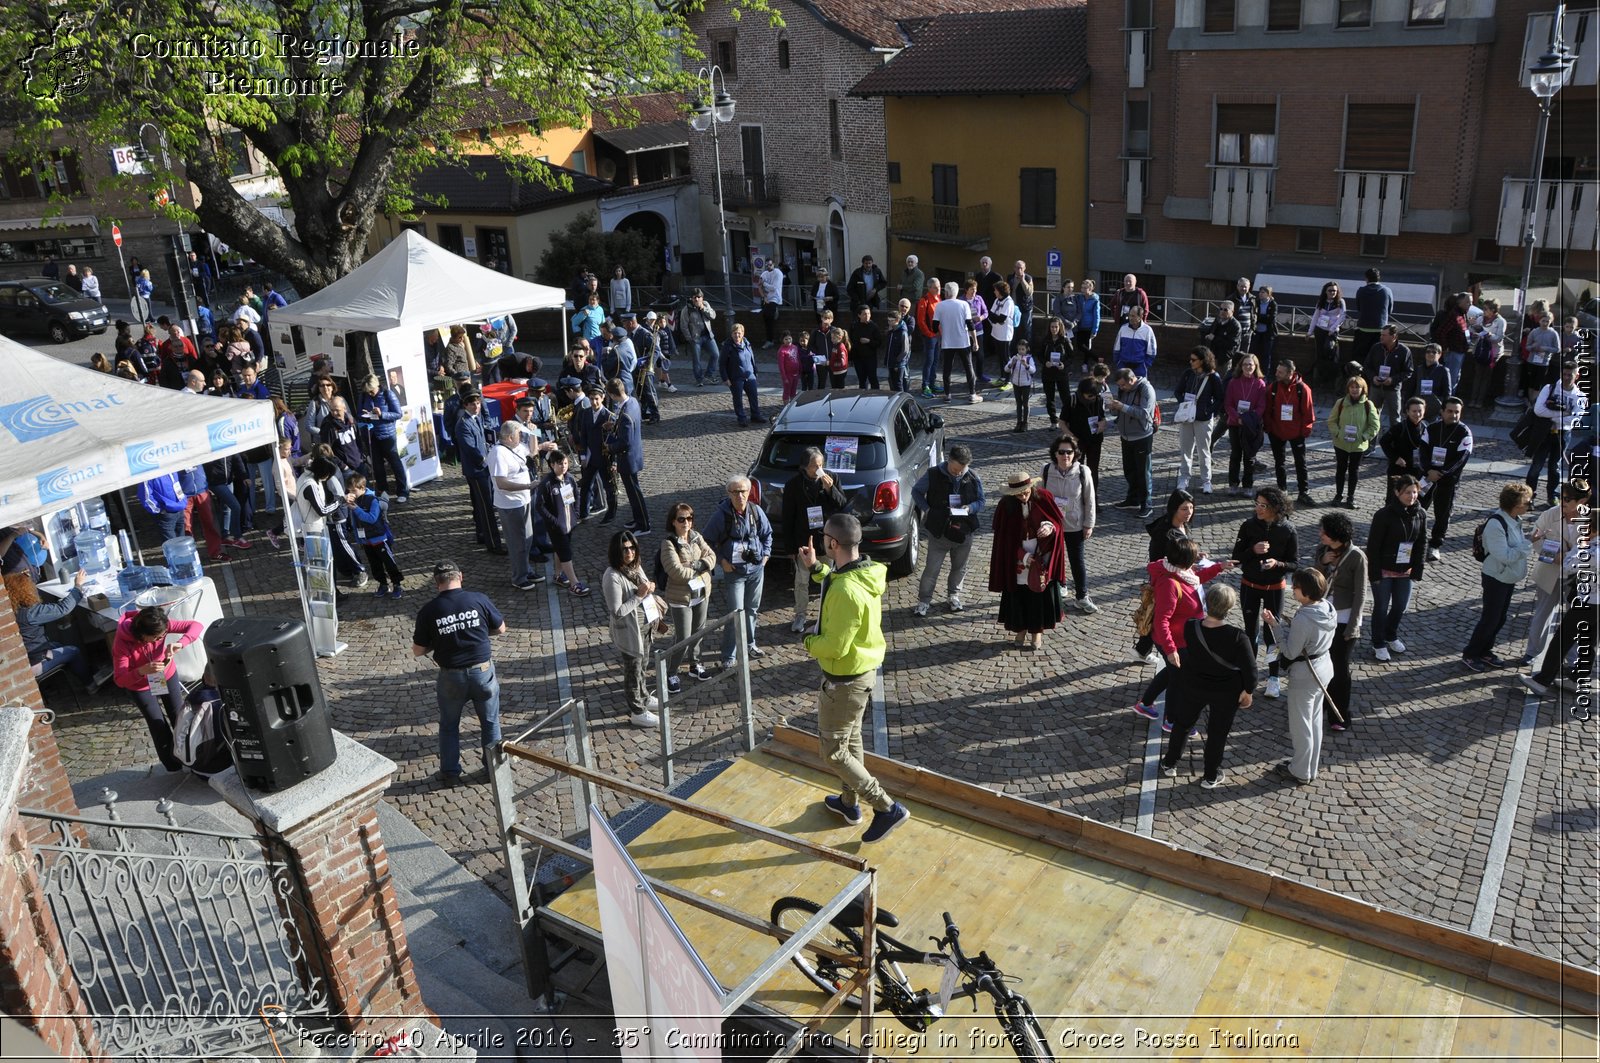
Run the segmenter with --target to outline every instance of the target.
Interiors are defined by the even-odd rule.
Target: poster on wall
[[[376,336],[387,384],[395,393],[404,414],[396,429],[401,458],[412,486],[437,478],[441,474],[439,444],[434,420],[422,333],[412,327],[379,331]]]

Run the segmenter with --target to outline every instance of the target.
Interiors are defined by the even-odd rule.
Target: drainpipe
[[[1085,141],[1085,150],[1083,154],[1084,166],[1083,232],[1085,260],[1082,267],[1087,274],[1089,270],[1089,213],[1090,205],[1089,180],[1089,161],[1092,156],[1091,148],[1092,142],[1092,127],[1089,112],[1075,103],[1070,93],[1063,98],[1067,104],[1084,116],[1086,132]],[[1099,282],[1096,278],[1096,288],[1098,292]]]

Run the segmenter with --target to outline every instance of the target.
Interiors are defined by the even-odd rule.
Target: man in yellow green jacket
[[[826,797],[825,807],[851,825],[860,823],[862,816],[857,797],[874,807],[874,819],[862,836],[862,842],[876,842],[910,818],[909,810],[891,798],[864,766],[863,719],[875,683],[875,672],[884,659],[886,644],[881,625],[881,603],[886,587],[886,568],[859,555],[862,527],[855,516],[841,512],[830,517],[823,527],[823,546],[829,561],[820,561],[810,542],[797,550],[797,562],[811,571],[811,578],[823,586],[817,629],[804,640],[807,651],[818,661],[824,676],[819,699],[820,753],[843,784],[843,793]]]

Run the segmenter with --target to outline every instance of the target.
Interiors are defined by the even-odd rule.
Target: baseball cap
[[[646,312],[644,316],[645,321],[657,320],[658,316],[654,310]]]
[[[453,560],[440,560],[433,566],[433,576],[436,581],[458,578],[463,574],[457,562]]]

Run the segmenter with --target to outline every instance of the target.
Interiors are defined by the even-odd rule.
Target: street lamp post
[[[1543,160],[1553,99],[1566,82],[1574,62],[1564,47],[1562,28],[1565,6],[1561,3],[1554,12],[1548,49],[1529,69],[1529,87],[1537,99],[1540,113],[1531,168],[1532,190],[1527,202],[1523,240],[1524,261],[1517,308],[1525,329],[1526,314],[1538,239],[1537,227],[1542,193]],[[1497,406],[1522,407],[1519,358],[1508,361],[1505,392],[1497,401]]]
[[[710,131],[713,142],[717,213],[720,237],[721,266],[725,292],[725,305],[731,318],[733,311],[729,266],[730,250],[724,201],[722,173],[720,167],[720,150],[718,126],[732,121],[736,102],[727,92],[725,76],[718,65],[700,68],[696,78],[704,78],[705,88],[701,102],[693,111],[689,121],[692,128],[699,132]],[[718,93],[716,86],[720,78],[723,89]]]

